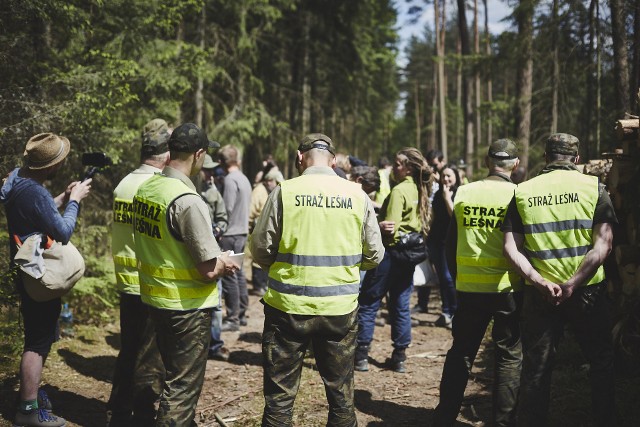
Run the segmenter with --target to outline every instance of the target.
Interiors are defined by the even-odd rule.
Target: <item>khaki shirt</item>
[[[198,194],[187,194],[173,201],[168,210],[169,226],[173,233],[181,239],[187,247],[194,262],[199,263],[208,261],[219,256],[221,251],[213,235],[211,218],[207,204]],[[196,192],[194,184],[185,174],[168,166],[161,172],[168,177],[178,179],[191,189]]]
[[[268,271],[270,265],[274,263],[278,252],[278,248],[282,233],[282,206],[281,187],[277,186],[270,194],[261,214],[257,220],[254,230],[250,237],[250,248],[253,258],[264,270]],[[383,260],[385,250],[381,239],[381,235],[373,205],[369,198],[365,196],[366,210],[362,227],[363,255],[360,270],[368,270],[374,268]],[[335,175],[334,171],[328,167],[313,166],[306,169],[302,175],[319,175],[318,179],[322,179],[320,175]],[[324,237],[330,239],[331,235]]]

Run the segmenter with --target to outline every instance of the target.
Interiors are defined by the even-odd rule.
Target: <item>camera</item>
[[[105,168],[112,164],[111,158],[107,154],[103,152],[94,152],[90,153],[83,153],[82,158],[82,166],[90,166],[85,173],[82,181],[92,178],[95,174],[101,172]]]

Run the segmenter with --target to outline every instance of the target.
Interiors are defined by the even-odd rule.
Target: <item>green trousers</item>
[[[262,341],[265,407],[261,426],[283,427],[292,425],[293,406],[299,388],[304,356],[308,348],[312,345],[317,367],[324,384],[329,407],[327,426],[342,427],[357,426],[354,404],[354,360],[357,331],[357,310],[345,315],[335,316],[311,316],[288,314],[265,304],[265,320]]]

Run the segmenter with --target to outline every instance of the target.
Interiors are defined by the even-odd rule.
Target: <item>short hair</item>
[[[514,168],[518,159],[519,158],[511,159],[498,159],[487,156],[488,162],[490,167],[497,167],[507,171],[512,171]]]
[[[430,163],[435,159],[439,159],[437,160],[441,161],[444,159],[444,155],[442,151],[435,149],[431,149],[426,153],[425,158],[428,163]]]
[[[380,177],[377,171],[377,167],[365,166],[354,166],[351,170],[351,180],[355,181],[358,177],[362,177],[362,184],[363,188],[372,188],[367,192],[375,191],[379,191],[380,187]]]
[[[239,165],[240,160],[239,159],[239,153],[237,148],[232,145],[228,144],[222,147],[221,147],[218,153],[218,157],[221,163],[226,166],[235,165]]]
[[[564,161],[568,160],[574,163],[577,156],[564,154],[546,152],[546,155],[549,162],[560,161]]]
[[[383,169],[381,168],[385,168],[388,166],[392,164],[388,157],[387,156],[383,156],[379,158],[378,163],[378,168]]]

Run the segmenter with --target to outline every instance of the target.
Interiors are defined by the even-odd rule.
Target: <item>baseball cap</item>
[[[514,141],[504,138],[506,139],[499,139],[492,142],[489,147],[488,154],[489,157],[500,160],[505,160],[514,159],[518,157],[518,148]]]
[[[157,118],[150,121],[143,127],[142,136],[142,145],[141,150],[143,155],[153,155],[165,153],[169,150],[168,145],[168,141],[170,136],[167,121]]]
[[[556,154],[576,156],[578,155],[579,146],[579,142],[578,138],[570,134],[564,133],[557,133],[551,135],[548,139],[546,143],[545,150],[547,154]]]
[[[184,123],[176,128],[171,134],[168,143],[169,149],[170,151],[190,153],[196,152],[200,149],[215,149],[220,148],[220,144],[214,141],[209,140],[205,132],[196,125],[192,123]]]
[[[203,164],[202,169],[215,169],[219,164],[218,162],[214,162],[212,158],[209,154],[205,154],[205,159]]]
[[[329,151],[329,152],[335,156],[335,149],[333,145],[332,140],[327,136],[323,134],[319,133],[313,133],[305,136],[302,140],[298,148],[299,153],[303,153],[315,148]]]

